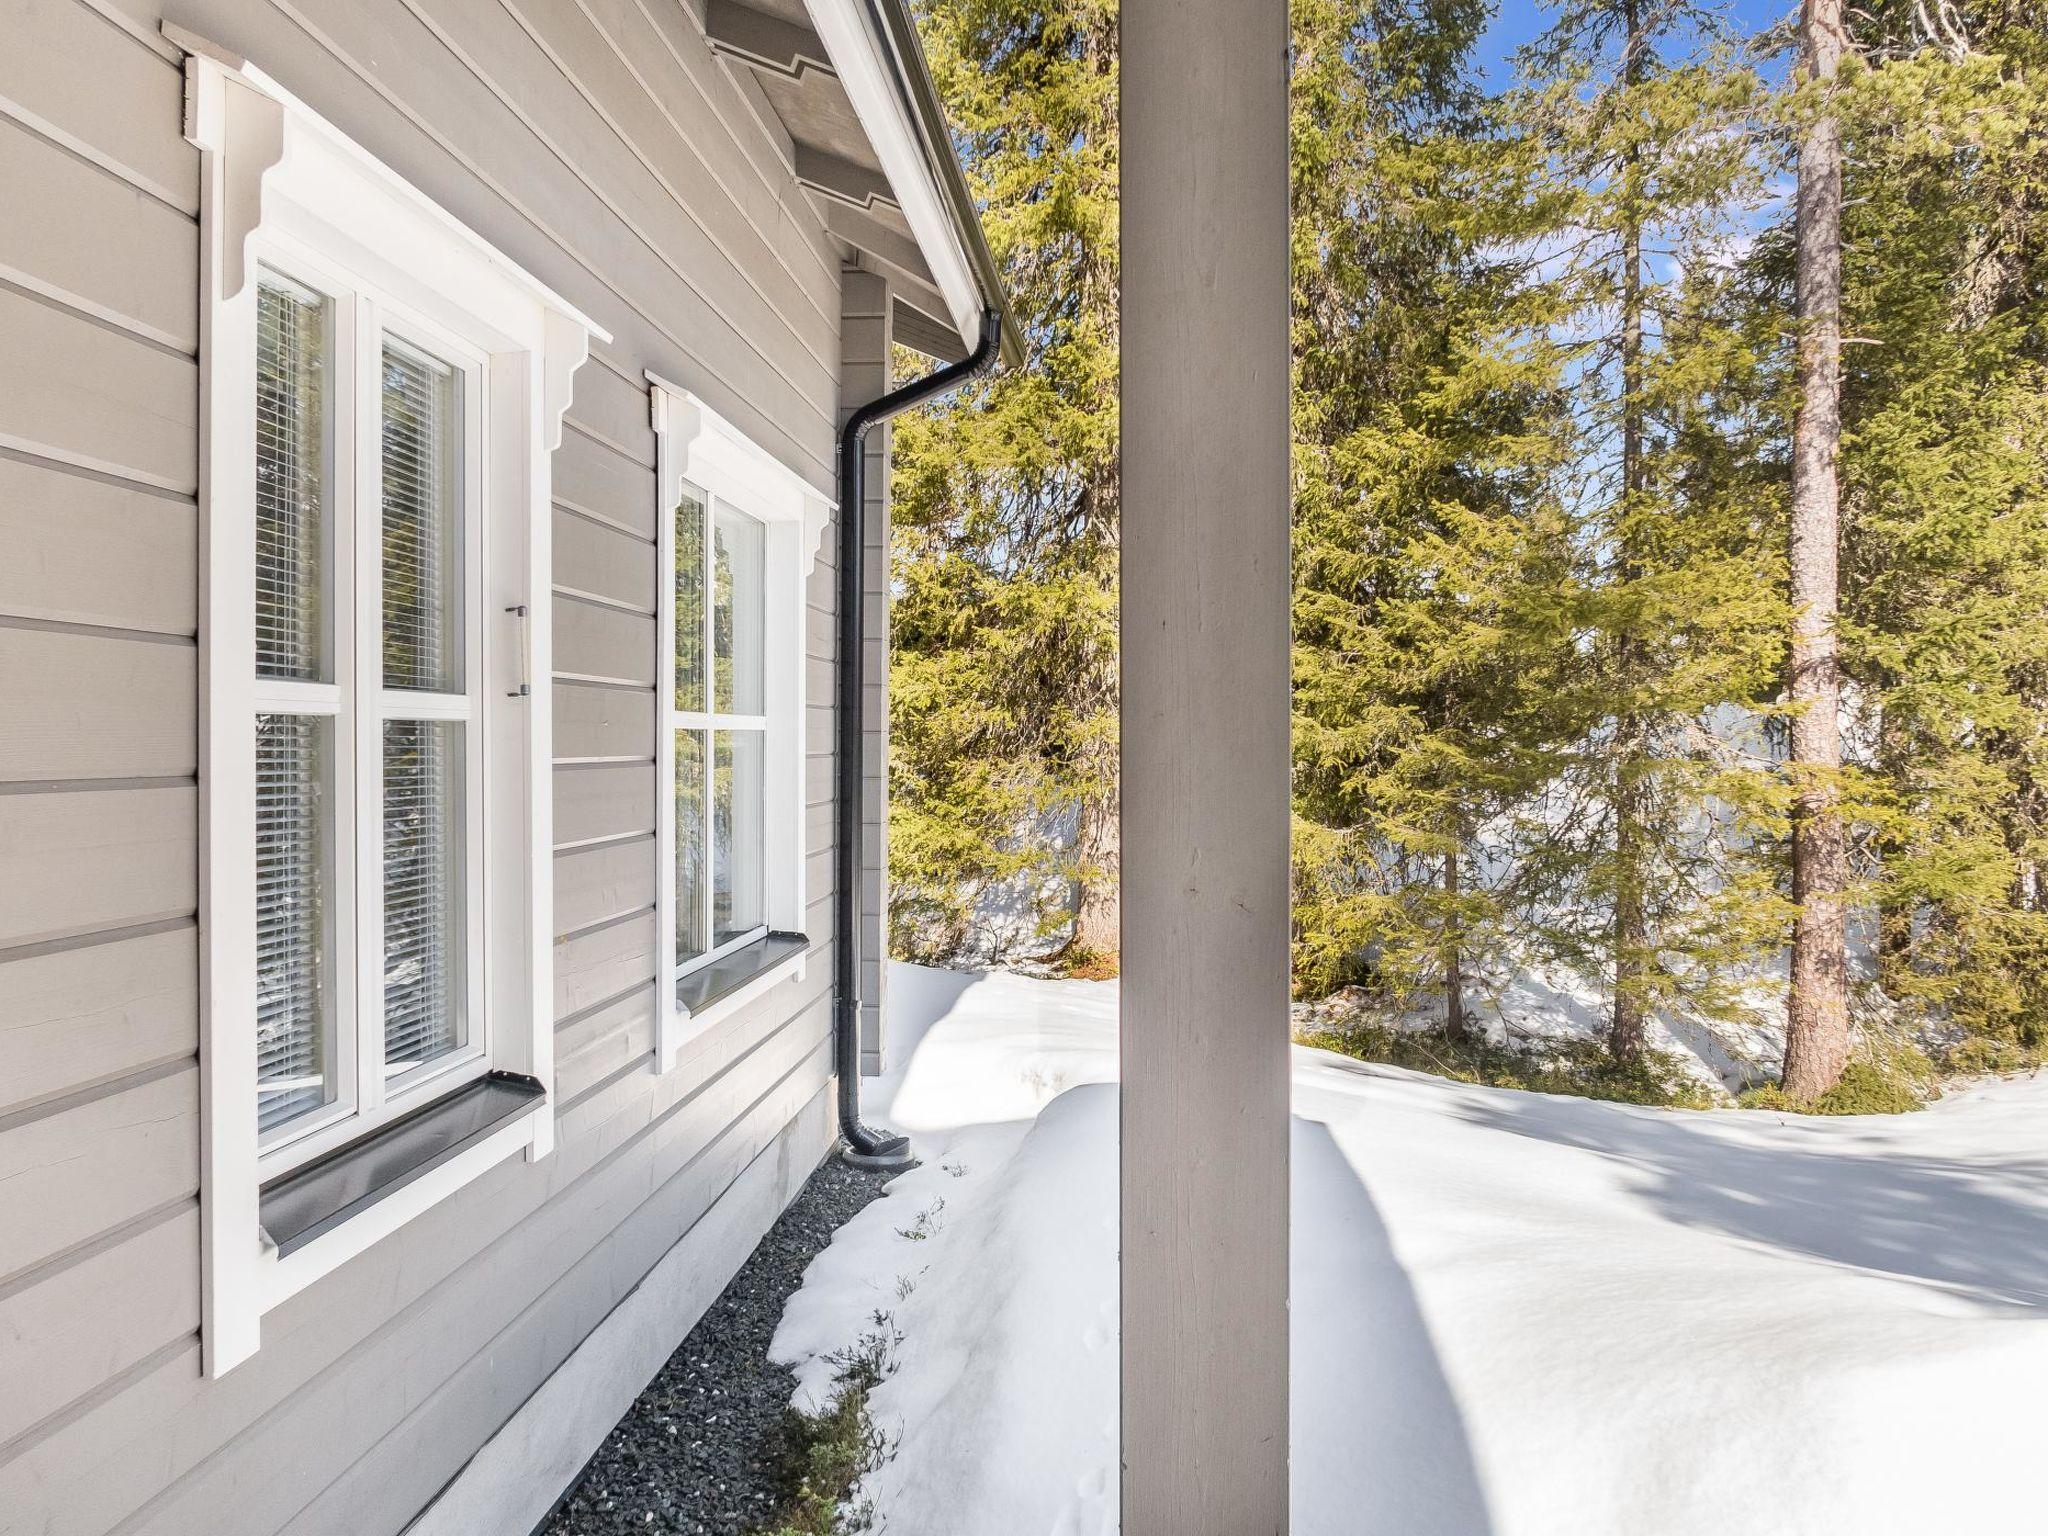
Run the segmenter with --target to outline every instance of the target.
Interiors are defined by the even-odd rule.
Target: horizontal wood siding
[[[556,1153],[507,1163],[267,1315],[259,1354],[216,1383],[200,1375],[197,843],[198,571],[197,157],[182,138],[179,56],[159,35],[155,0],[0,0],[0,550],[0,1107],[0,1527],[51,1536],[398,1533],[756,1157],[800,1116],[813,1152],[830,1122],[830,693],[811,701],[806,768],[809,964],[742,1014],[690,1040],[675,1070],[654,1074],[658,513],[645,371],[681,381],[819,487],[830,490],[840,362],[840,272],[834,245],[686,7],[669,0],[190,0],[175,19],[252,60],[613,332],[580,373],[554,472]],[[833,643],[829,547],[809,590],[809,687],[829,688]]]

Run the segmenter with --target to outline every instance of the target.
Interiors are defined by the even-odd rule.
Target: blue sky
[[[1497,88],[1508,83],[1511,72],[1510,56],[1516,48],[1536,37],[1550,25],[1555,8],[1541,0],[1497,0],[1495,17],[1479,46],[1476,62],[1487,82]],[[1744,34],[1756,33],[1795,11],[1797,0],[1723,0],[1722,8],[1736,28]]]

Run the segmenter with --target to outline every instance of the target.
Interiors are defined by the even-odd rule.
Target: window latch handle
[[[532,692],[530,677],[529,609],[527,604],[515,604],[504,610],[518,621],[518,685],[507,696],[517,698],[530,696]]]

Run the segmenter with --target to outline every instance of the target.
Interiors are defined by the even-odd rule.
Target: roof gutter
[[[840,1133],[847,1162],[890,1171],[908,1166],[913,1156],[906,1136],[868,1128],[860,1118],[861,965],[859,955],[861,812],[866,593],[864,584],[866,521],[864,438],[873,427],[906,410],[940,396],[984,373],[997,361],[1006,331],[1001,312],[992,306],[982,312],[978,342],[968,357],[906,384],[856,409],[843,427],[839,441],[838,649],[839,657],[836,720],[837,783],[835,840],[836,926],[834,953],[836,981],[835,1049]]]

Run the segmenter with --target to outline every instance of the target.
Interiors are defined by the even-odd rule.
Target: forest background
[[[1749,1102],[1844,1110],[1910,1108],[1941,1074],[2029,1065],[2048,1043],[2048,36],[2024,0],[1813,0],[1789,16],[1772,0],[1293,0],[1294,979],[1304,1033],[1321,1044],[1482,1080],[1680,1103],[1748,1090]],[[921,0],[923,38],[1020,319],[1030,361],[899,425],[893,441],[891,937],[900,958],[1114,974],[1116,921],[1117,174],[1115,0]],[[1718,1067],[1705,1083],[1675,1070],[1666,1048],[1687,1040]]]

